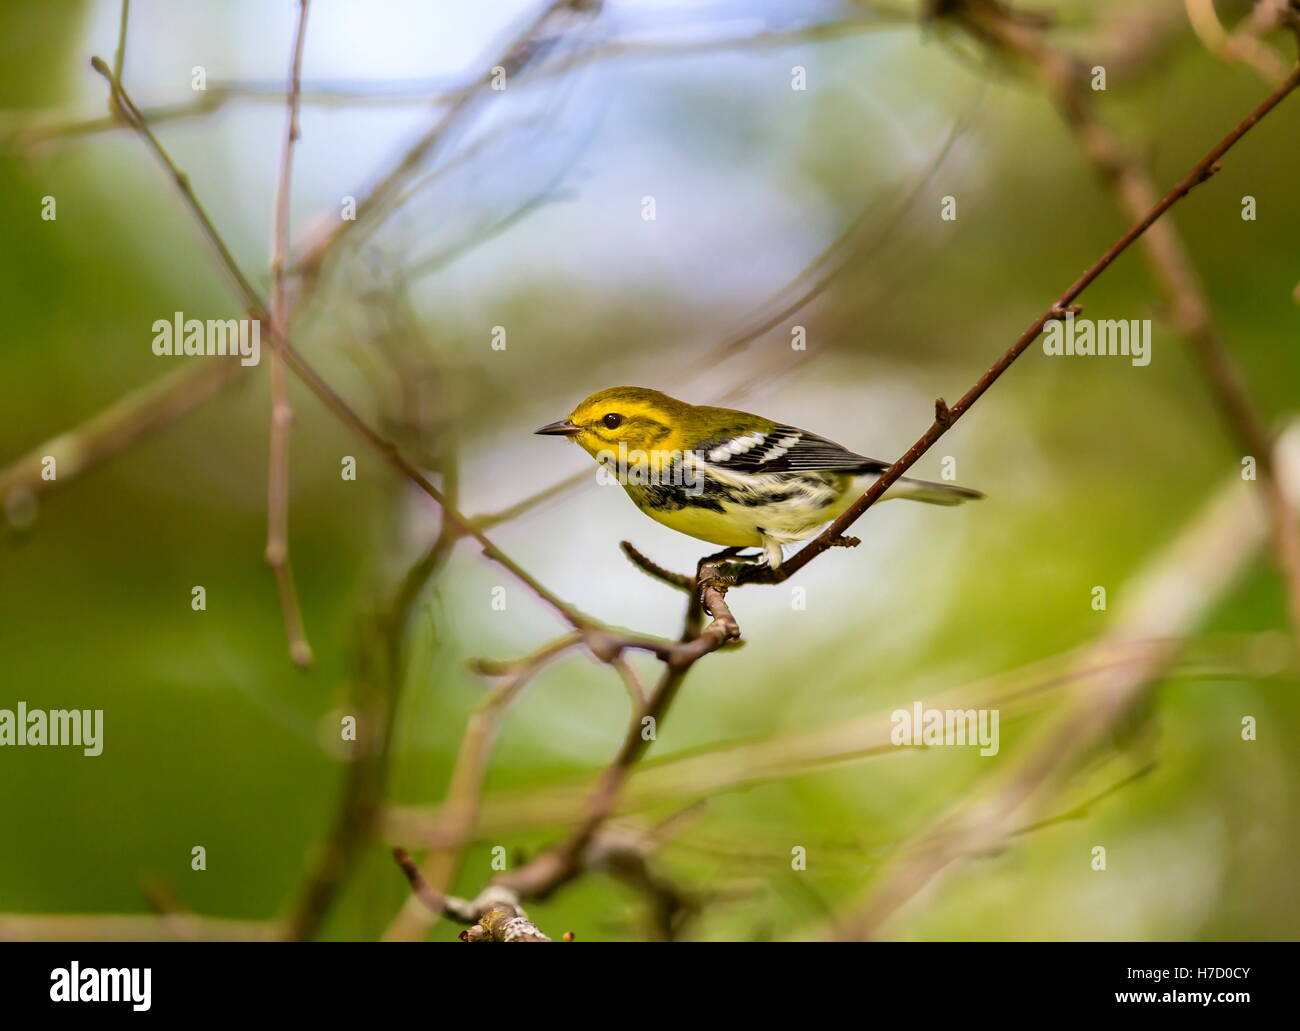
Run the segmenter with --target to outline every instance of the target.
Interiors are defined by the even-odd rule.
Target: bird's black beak
[[[581,428],[567,418],[544,426],[534,432],[538,435],[556,435],[571,436],[581,432]]]

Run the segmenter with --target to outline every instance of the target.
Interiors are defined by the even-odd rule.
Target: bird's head
[[[621,443],[629,451],[669,451],[681,446],[691,406],[655,390],[622,385],[599,391],[578,404],[568,418],[540,428],[538,434],[568,436],[592,455],[605,451],[618,452]]]

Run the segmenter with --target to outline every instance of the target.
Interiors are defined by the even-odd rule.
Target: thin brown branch
[[[627,558],[653,578],[684,591],[692,591],[695,584],[689,576],[671,571],[659,565],[644,555],[633,545],[628,541],[621,541],[620,546]]]
[[[528,863],[495,879],[493,883],[509,889],[525,899],[545,898],[584,872],[588,848],[607,819],[612,815],[625,782],[658,733],[663,721],[691,666],[701,655],[697,655],[686,661],[667,660],[662,674],[645,707],[634,713],[620,749],[598,779],[587,800],[585,813],[577,826],[562,843],[544,852]],[[688,603],[681,640],[685,647],[701,638],[702,607],[697,596]]]
[[[268,468],[268,504],[265,558],[275,579],[291,660],[302,669],[312,664],[312,651],[306,637],[290,556],[289,533],[290,438],[293,416],[284,357],[290,322],[285,273],[289,244],[290,202],[294,148],[300,136],[299,99],[309,0],[299,0],[297,24],[294,36],[286,94],[286,118],[277,188],[273,203],[270,266],[271,392],[271,408]]]
[[[700,604],[690,604],[683,639],[675,646],[645,636],[617,633],[558,598],[494,545],[394,445],[373,429],[285,339],[279,345],[288,365],[336,416],[369,443],[385,460],[422,489],[440,506],[445,520],[482,545],[485,555],[511,572],[583,634],[585,644],[603,661],[612,662],[628,647],[650,650],[664,659],[668,667],[642,716],[656,722],[666,711],[691,664],[740,634],[723,598],[726,587],[721,576],[706,577],[703,563],[698,581],[700,597],[715,617],[707,629],[699,631]],[[286,932],[294,939],[311,938],[322,924],[328,904],[355,859],[357,845],[375,818],[383,777],[394,707],[393,696],[373,703],[384,729],[370,759],[357,765],[348,780],[335,831],[330,835],[331,849],[296,906]],[[565,845],[523,869],[546,868],[555,857],[564,873],[539,882],[531,896],[547,893],[577,874],[584,851],[612,809],[627,772],[645,750],[640,724],[634,724],[602,787],[593,795],[589,816]],[[201,222],[250,310],[263,313],[266,308],[239,268],[183,175],[144,123],[122,87],[109,77],[114,91],[160,160],[170,169],[183,197]],[[379,696],[383,684],[400,679],[392,653],[378,669],[373,662],[357,679],[359,688],[368,696]],[[392,643],[399,637],[390,627],[385,635]]]
[[[482,547],[484,555],[510,572],[575,628],[591,628],[600,626],[598,621],[584,614],[552,593],[502,551],[448,501],[441,491],[433,485],[421,470],[405,458],[395,446],[371,427],[290,344],[286,342],[285,353],[290,367],[317,397],[346,425],[355,431],[387,462],[410,480],[438,504],[447,520],[453,524],[462,535],[472,538]]]
[[[1300,526],[1291,516],[1274,468],[1274,436],[1250,397],[1246,381],[1216,327],[1203,284],[1172,218],[1150,226],[1141,241],[1142,251],[1167,302],[1175,329],[1185,338],[1229,432],[1246,454],[1256,458],[1264,504],[1271,516],[1274,557],[1281,572],[1293,632],[1300,641]],[[1080,61],[1051,43],[1042,32],[1008,17],[1005,8],[988,0],[965,0],[952,6],[951,18],[975,37],[1026,62],[1048,92],[1074,136],[1078,146],[1120,208],[1129,218],[1138,219],[1158,204],[1158,191],[1144,162],[1126,148],[1115,131],[1100,115]],[[1198,3],[1188,6],[1218,25],[1212,6]],[[1284,96],[1295,84],[1295,73],[1285,78],[1273,97]],[[1213,170],[1213,161],[1203,167],[1207,174]],[[1210,32],[1204,23],[1199,31]]]
[[[666,664],[659,682],[634,715],[620,749],[588,795],[579,823],[560,844],[498,879],[463,912],[476,920],[465,940],[548,940],[519,910],[519,899],[543,898],[592,867],[597,844],[631,774],[655,736],[694,662],[741,636],[725,597],[730,588],[746,582],[781,582],[825,549],[849,542],[842,533],[972,405],[1039,335],[1047,321],[1055,317],[1166,211],[1218,168],[1218,161],[1235,142],[1300,83],[1299,70],[1147,213],[1049,308],[953,407],[937,404],[933,426],[849,510],[775,574],[753,574],[718,555],[700,564],[693,582],[683,633],[676,643],[616,630],[588,617],[554,595],[500,551],[397,447],[367,423],[316,371],[286,339],[291,314],[284,295],[289,170],[296,127],[302,34],[307,0],[302,0],[289,104],[290,114],[277,208],[270,316],[275,344],[273,396],[288,401],[283,376],[286,364],[337,416],[441,507],[445,523],[432,552],[444,555],[455,535],[475,538],[489,558],[511,572],[575,628],[564,647],[581,641],[595,656],[623,673],[626,648],[651,651]],[[333,856],[289,923],[291,937],[311,937],[320,926],[326,909],[373,820],[382,795],[383,770],[401,670],[401,621],[387,608],[382,635],[388,649],[360,679],[368,690],[389,692],[373,706],[383,730],[366,778],[351,778],[339,818],[347,823],[332,840],[348,843],[347,856]],[[257,318],[268,312],[196,199],[187,179],[171,161],[114,74],[97,58],[95,68],[109,80],[115,104],[168,168],[251,311]],[[483,95],[485,78],[460,92],[432,128],[364,198],[358,213],[376,217],[400,199],[402,183],[436,151],[451,129]],[[600,6],[586,0],[549,3],[511,45],[500,63],[512,75],[531,65],[555,34],[555,23],[570,16],[584,17]],[[287,421],[283,460],[269,478],[268,561],[278,540],[287,548],[287,508],[275,505],[276,490],[287,490]],[[356,223],[341,223],[336,231],[317,241],[307,252],[302,298],[312,294],[323,262]],[[422,906],[445,913],[452,903],[424,878],[418,866],[397,857]],[[473,758],[462,794],[478,812],[486,752]],[[451,836],[457,853],[473,830],[473,814]],[[714,619],[701,630],[705,611]],[[668,583],[687,580],[667,574]],[[407,602],[416,594],[403,588]]]
[[[396,447],[370,426],[315,370],[293,347],[287,339],[280,345],[288,365],[331,411],[369,443],[381,456],[438,503],[446,518],[464,535],[473,538],[481,545],[486,556],[506,568],[575,627],[599,627],[599,623],[551,593],[499,549],[445,498],[420,469],[403,457]],[[169,173],[186,204],[197,220],[237,290],[249,315],[260,321],[271,322],[269,309],[243,272],[191,186],[188,176],[178,167],[145,122],[122,84],[113,79],[104,61],[92,57],[92,66],[107,79],[114,97],[128,115],[137,131]]]
[[[152,383],[95,417],[39,447],[0,472],[0,502],[21,515],[31,510],[31,498],[120,452],[180,416],[235,379],[242,368],[237,361],[217,362],[207,361]],[[54,126],[44,130],[45,138],[117,127],[124,124],[140,135],[174,181],[235,286],[250,318],[269,324],[270,312],[243,272],[192,189],[187,175],[174,163],[150,128],[151,120],[132,101],[108,64],[96,56],[90,64],[109,83],[112,116],[70,126]],[[398,186],[421,162],[413,151],[406,154],[379,182]],[[194,114],[218,109],[238,89],[215,90],[194,103]],[[51,454],[66,454],[69,460],[59,464],[60,476],[57,482],[41,478],[42,458]],[[425,139],[425,156],[442,135],[450,130],[457,120],[441,115]],[[150,112],[162,120],[188,115],[191,104]],[[532,50],[525,33],[511,48],[519,50],[516,65]],[[324,261],[330,248],[319,241],[312,251],[312,260],[318,264]],[[489,79],[486,72],[472,86],[453,91],[458,98],[475,91]],[[551,4],[556,9],[572,5],[576,11],[588,6],[580,0]],[[310,293],[311,276],[297,300],[300,307]],[[532,26],[537,32],[550,23],[545,16]]]
[[[444,895],[454,880],[463,849],[473,833],[483,786],[502,717],[529,682],[548,662],[582,641],[582,633],[574,632],[549,643],[530,655],[508,664],[480,664],[480,672],[504,677],[483,702],[472,711],[462,736],[444,804],[445,821],[442,828],[445,837],[417,869],[421,882],[433,885],[432,890]],[[419,940],[426,936],[432,923],[429,916],[439,914],[437,909],[408,902],[392,921],[383,936],[384,941]]]
[[[460,940],[466,942],[546,942],[552,940],[529,920],[513,895],[506,890],[490,888],[472,902],[449,896],[431,887],[425,880],[420,868],[404,849],[396,846],[392,851],[398,865],[412,887],[412,901],[436,916],[446,916],[471,926],[461,933]]]
[[[113,100],[132,128],[136,131],[167,170],[196,218],[205,237],[220,259],[221,266],[231,277],[251,316],[261,321],[269,321],[269,313],[251,284],[239,266],[206,210],[198,200],[191,187],[188,176],[176,165],[149,126],[120,81],[114,78],[111,71],[100,57],[92,57],[90,66],[108,81]]]
[[[454,877],[461,852],[473,833],[493,743],[506,709],[545,663],[576,644],[586,644],[594,656],[613,666],[624,680],[633,703],[633,719],[628,738],[644,729],[644,718],[655,711],[661,715],[669,699],[660,697],[657,707],[647,702],[638,679],[622,655],[624,648],[641,646],[637,635],[621,636],[611,631],[579,631],[551,642],[529,656],[508,663],[479,662],[479,672],[505,677],[484,703],[474,710],[463,735],[438,834],[438,840],[419,869],[422,881],[433,884],[435,891],[444,892]],[[385,940],[419,940],[429,931],[428,907],[417,906],[414,899],[405,905],[384,934]],[[593,819],[598,802],[593,801],[590,830],[585,842],[572,848],[573,871],[576,876],[584,849],[610,811]],[[542,888],[531,887],[520,896],[535,898]],[[659,656],[671,664],[671,650]],[[512,882],[504,887],[517,892]]]
[[[465,924],[472,924],[478,919],[471,902],[450,896],[428,885],[420,868],[411,856],[404,848],[398,846],[391,849],[394,859],[412,887],[414,901],[436,916],[446,916]]]
[[[1049,320],[1056,318],[1134,242],[1142,236],[1164,213],[1217,171],[1221,160],[1236,143],[1300,85],[1300,68],[1296,68],[1287,80],[1218,143],[1160,200],[1111,246],[1035,319],[1013,344],[948,411],[950,417],[945,426],[935,420],[916,442],[876,480],[866,492],[820,534],[776,570],[741,570],[735,583],[779,583],[785,581],[826,550],[912,466],[941,437],[949,430],[1038,337]]]
[[[749,326],[722,341],[696,367],[702,372],[712,368],[720,361],[747,346],[819,297],[851,261],[878,252],[948,159],[956,144],[969,129],[982,101],[982,92],[954,123],[937,154],[920,177],[914,177],[900,204],[884,222],[871,221],[878,214],[875,201],[865,207],[817,258],[790,280],[762,309],[777,303],[785,304],[775,316],[754,315]],[[587,482],[591,475],[581,470],[498,512],[471,517],[480,530],[487,530],[521,516]],[[789,373],[794,366],[784,361],[776,370],[761,368],[737,379],[720,397],[722,403],[733,403],[744,397],[759,381],[769,385],[777,377]],[[683,590],[692,590],[691,577],[662,569],[625,541],[621,544],[628,558],[652,576]],[[874,227],[870,239],[861,239],[868,223]],[[779,301],[794,293],[793,299]]]
[[[36,495],[152,434],[160,426],[141,412],[139,424],[130,421],[130,405],[114,408],[51,441],[0,472],[0,501],[24,484]],[[236,83],[215,84],[194,102],[149,109],[132,108],[133,114],[34,128],[21,135],[20,142],[29,143],[127,126],[140,133],[144,126],[217,110],[231,99],[283,100],[283,86],[267,84],[264,88]],[[217,374],[209,361],[139,389],[138,396],[167,409],[169,422],[238,376],[237,363]],[[700,49],[730,48],[819,41],[881,25],[879,13],[865,19],[714,41],[699,45]],[[477,526],[484,531],[518,517],[587,480],[587,474],[579,472],[502,511],[473,517]],[[197,213],[209,238],[221,253],[222,263],[235,279],[251,318],[270,318],[231,257],[219,244],[210,221],[200,209]],[[56,444],[75,444],[76,464],[60,462],[60,480],[52,481],[40,478],[41,460]],[[411,97],[358,97],[353,99],[442,101],[458,98],[481,81],[476,78],[472,84],[430,98],[428,81],[409,84]],[[299,89],[299,103],[336,103],[350,99],[347,92]],[[158,154],[171,175],[188,191],[188,178],[163,154]],[[645,44],[664,53],[693,52],[696,45]],[[616,55],[617,49],[600,44],[584,59]],[[29,507],[24,494],[14,501],[23,510]],[[440,122],[435,132],[445,132],[451,127]],[[322,262],[325,256],[318,246],[315,259]],[[734,389],[727,395],[732,398],[744,390]],[[109,433],[109,424],[123,432]],[[151,149],[162,150],[152,138]],[[114,109],[121,110],[114,95]],[[890,18],[902,16],[883,12]]]

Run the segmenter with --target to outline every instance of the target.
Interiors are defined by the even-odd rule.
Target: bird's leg
[[[736,557],[743,548],[731,547],[716,554],[702,558],[697,565],[695,584],[698,597],[702,606],[713,618],[715,623],[721,630],[725,641],[740,637],[740,629],[724,600],[727,589],[735,583],[734,578],[725,572],[725,562]]]
[[[702,603],[704,587],[712,582],[724,590],[735,582],[724,573],[725,564],[730,561],[750,563],[756,561],[762,556],[741,556],[740,553],[746,549],[742,546],[726,548],[715,554],[703,557],[698,561],[695,581],[697,590],[701,592]]]

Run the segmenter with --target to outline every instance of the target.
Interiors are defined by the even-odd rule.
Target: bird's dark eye
[[[617,429],[623,422],[623,417],[621,414],[612,412],[605,415],[602,420],[604,426],[610,429]]]

